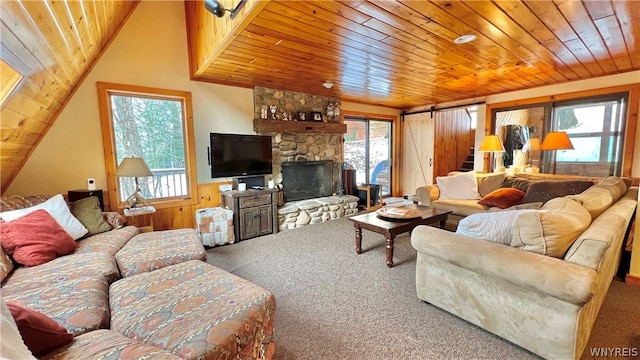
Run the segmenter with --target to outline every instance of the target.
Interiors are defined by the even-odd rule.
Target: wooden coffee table
[[[401,206],[401,207],[415,210],[420,213],[421,217],[406,220],[402,219],[387,219],[379,218],[375,211],[353,216],[348,219],[354,223],[355,233],[356,249],[357,255],[362,253],[361,243],[362,241],[362,228],[384,235],[386,239],[386,263],[388,267],[393,267],[393,258],[394,240],[397,235],[402,233],[409,232],[419,225],[427,225],[439,222],[440,227],[444,228],[448,215],[452,211],[438,210],[430,207],[413,204]]]

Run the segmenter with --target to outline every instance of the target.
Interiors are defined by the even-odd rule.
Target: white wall
[[[182,1],[158,1],[144,0],[138,6],[125,25],[86,78],[8,189],[5,194],[64,193],[68,190],[86,188],[86,178],[95,178],[97,187],[105,189],[107,185],[96,82],[108,82],[187,91],[192,93],[197,175],[197,183],[212,182],[206,151],[210,132],[253,133],[253,90],[193,81],[189,79],[189,70],[184,5]],[[370,111],[399,113],[399,111],[381,107],[373,107],[344,102],[343,108]]]

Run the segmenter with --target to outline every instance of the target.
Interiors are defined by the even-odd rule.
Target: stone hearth
[[[306,225],[318,223],[340,218],[344,216],[357,214],[358,210],[358,197],[350,195],[344,195],[342,196],[332,196],[286,203],[278,209],[278,222],[280,231],[302,227]]]

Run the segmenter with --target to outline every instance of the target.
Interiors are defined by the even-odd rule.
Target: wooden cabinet
[[[239,241],[273,233],[277,233],[277,205],[276,196],[277,190],[272,189],[256,190],[251,189],[244,191],[227,191],[222,193],[223,199],[223,205],[227,207],[233,211],[234,230],[236,239]]]

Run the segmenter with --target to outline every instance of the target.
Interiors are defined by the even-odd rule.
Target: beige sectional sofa
[[[583,353],[599,310],[619,264],[623,241],[628,234],[638,202],[638,187],[627,188],[629,183],[617,178],[608,178],[602,182],[577,195],[553,199],[544,204],[539,211],[524,212],[518,215],[506,231],[511,233],[507,244],[498,244],[489,235],[483,238],[471,237],[427,226],[419,226],[412,232],[411,243],[417,251],[416,280],[417,295],[420,299],[445,310],[547,359],[579,359]],[[486,214],[500,216],[509,210]]]
[[[180,229],[139,234],[137,227],[125,226],[78,239],[76,249],[72,252],[36,266],[23,266],[12,264],[0,266],[2,286],[3,324],[12,322],[4,317],[6,304],[43,314],[73,336],[72,342],[60,348],[53,348],[37,357],[51,359],[139,358],[268,359],[274,355],[273,328],[275,300],[272,294],[259,286],[206,263],[206,252],[194,229]],[[30,207],[47,200],[48,196],[0,198],[0,211]],[[3,330],[0,357],[26,357],[15,355],[6,333],[13,327],[7,325]],[[6,264],[6,254],[0,250],[0,255]]]

